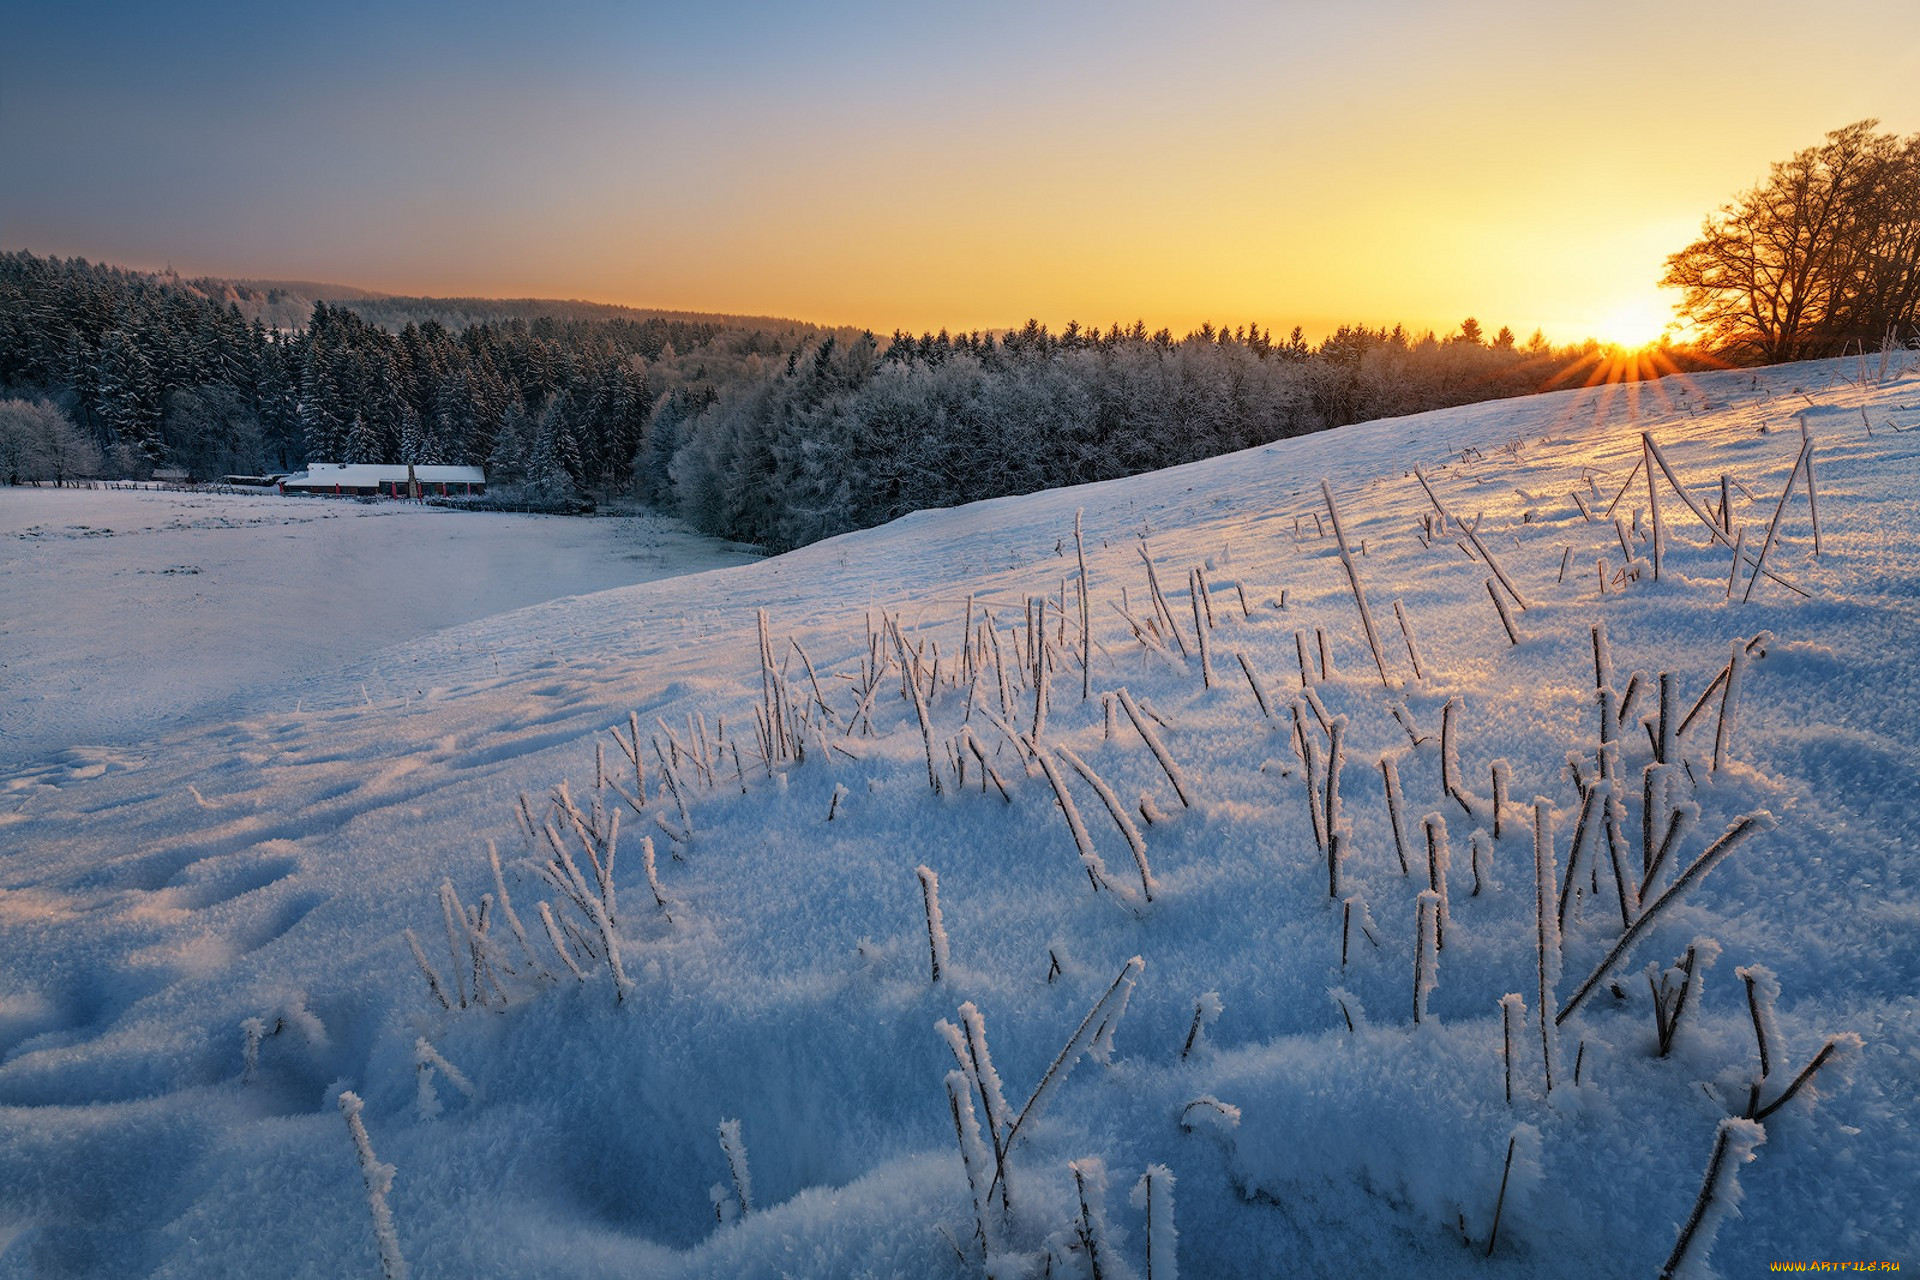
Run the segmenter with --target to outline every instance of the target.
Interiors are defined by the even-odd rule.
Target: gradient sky
[[[1656,279],[1708,212],[1764,177],[1769,164],[1864,116],[1902,134],[1920,130],[1920,27],[1886,10],[1821,21],[1802,0],[1585,4],[1376,0],[1312,3],[650,4],[346,3],[11,3],[0,12],[0,247],[201,274],[322,280],[405,294],[567,297],[914,330],[1143,320],[1182,331],[1206,320],[1321,333],[1342,320],[1452,329],[1465,315],[1562,340],[1651,338],[1668,312]]]

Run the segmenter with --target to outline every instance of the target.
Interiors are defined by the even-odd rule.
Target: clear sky
[[[1767,165],[1864,116],[1902,133],[1920,130],[1920,27],[1891,9],[1822,20],[1804,0],[1579,4],[1542,0],[1324,0],[1276,3],[746,3],[195,3],[7,0],[0,12],[0,247],[202,274],[323,280],[397,293],[565,297],[905,329],[1144,321],[1182,331],[1205,320],[1321,333],[1342,320],[1452,329],[1465,315],[1562,340],[1651,338],[1668,313],[1656,279],[1708,212],[1765,176]]]

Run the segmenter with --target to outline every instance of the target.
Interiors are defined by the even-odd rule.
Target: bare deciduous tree
[[[59,485],[74,479],[97,474],[103,464],[98,448],[60,409],[47,401],[12,398],[0,400],[0,483],[12,485],[50,480]]]
[[[1907,338],[1920,320],[1920,134],[1906,139],[1876,132],[1877,120],[1864,120],[1827,134],[1825,142],[1772,166],[1768,180],[1705,219],[1701,238],[1669,258],[1663,285],[1684,291],[1678,311],[1700,328],[1704,343],[1730,356],[1772,362],[1835,354],[1855,343],[1876,346],[1890,331]]]

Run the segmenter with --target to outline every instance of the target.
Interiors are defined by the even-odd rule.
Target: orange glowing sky
[[[1182,331],[1205,320],[1322,333],[1343,320],[1450,330],[1466,315],[1559,340],[1648,340],[1670,315],[1656,279],[1705,214],[1763,177],[1768,164],[1863,116],[1901,133],[1920,128],[1920,36],[1911,22],[1816,23],[1802,3],[1558,5],[1357,0],[1349,4],[982,3],[964,5],[346,5],[333,10],[233,4],[48,4],[14,22],[0,57],[0,247],[208,274],[328,280],[396,293],[565,297],[916,330],[1143,320]]]

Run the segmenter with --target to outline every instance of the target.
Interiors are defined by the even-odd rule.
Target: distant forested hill
[[[219,301],[232,301],[249,321],[260,318],[270,327],[300,328],[308,322],[315,302],[326,302],[352,311],[368,322],[397,332],[409,324],[422,325],[432,321],[456,332],[474,324],[496,324],[516,319],[531,323],[544,319],[563,323],[623,320],[638,322],[653,320],[715,325],[728,329],[780,331],[818,327],[785,318],[642,308],[577,300],[401,296],[323,282],[197,277],[178,281],[179,285]]]
[[[1679,350],[1628,359],[1592,344],[1560,350],[1502,329],[1489,339],[1471,317],[1451,336],[1347,325],[1314,346],[1296,329],[1284,341],[1255,325],[1150,333],[1143,323],[1054,332],[1036,322],[1002,333],[874,334],[773,318],[687,314],[564,301],[400,298],[305,282],[195,280],[11,251],[0,262],[0,481],[181,468],[200,476],[297,468],[309,460],[480,464],[494,486],[546,496],[636,494],[716,535],[783,549],[921,509],[1150,470],[1351,422],[1590,382],[1655,376],[1690,363]]]
[[[648,418],[665,399],[702,406],[765,359],[779,360],[829,332],[803,322],[633,310],[590,303],[393,298],[315,283],[193,279],[15,252],[0,254],[0,396],[49,399],[96,441],[107,471],[134,475],[164,466],[207,475],[296,468],[309,460],[472,463],[487,466],[503,482],[553,491],[577,486],[609,494],[627,491]]]

